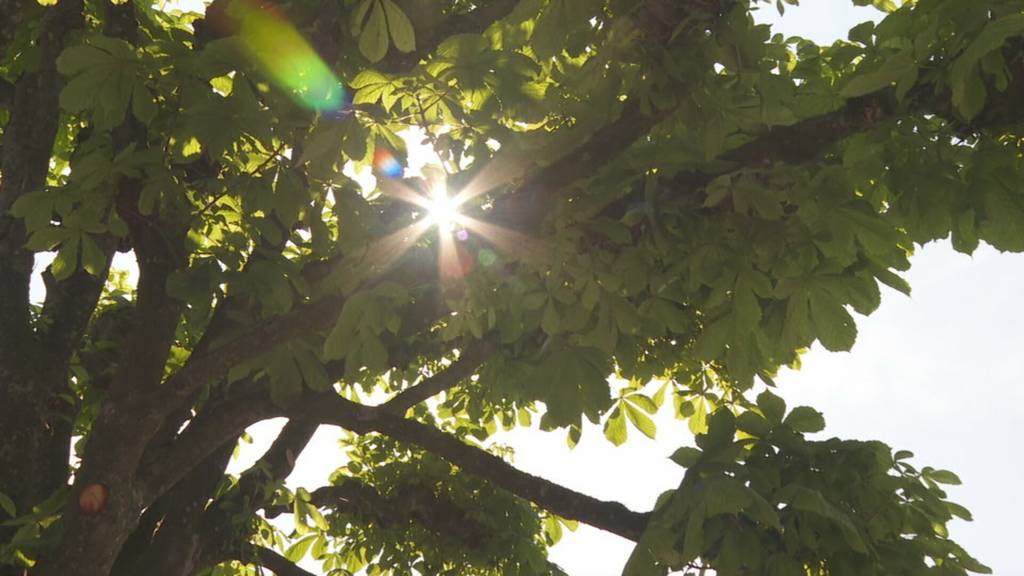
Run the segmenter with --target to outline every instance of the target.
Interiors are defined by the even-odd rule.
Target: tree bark
[[[67,403],[57,396],[67,383],[68,354],[49,356],[41,346],[33,330],[29,304],[29,283],[35,255],[24,247],[27,238],[23,222],[9,215],[8,209],[20,196],[41,189],[45,183],[58,123],[58,96],[62,82],[54,64],[67,32],[81,25],[82,0],[66,0],[44,12],[38,39],[39,64],[35,70],[23,73],[15,83],[10,105],[10,120],[4,128],[2,151],[0,155],[0,328],[0,489],[13,500],[19,514],[27,512],[66,483],[72,414]],[[4,6],[4,39],[9,31],[6,24],[24,18],[34,3],[16,3]],[[0,541],[9,540],[13,528],[0,527]],[[19,569],[0,567],[0,575],[17,573]],[[0,511],[0,520],[7,516]]]

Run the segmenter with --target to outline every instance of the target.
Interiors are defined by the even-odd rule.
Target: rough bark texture
[[[41,189],[45,182],[58,122],[57,96],[63,83],[55,68],[55,60],[66,34],[81,24],[81,1],[69,0],[45,12],[38,41],[39,65],[36,70],[22,74],[15,83],[10,103],[10,119],[4,129],[3,146],[0,156],[0,294],[0,437],[0,470],[4,471],[0,489],[13,499],[18,512],[26,512],[66,483],[71,425],[69,405],[56,396],[65,388],[69,353],[51,355],[42,347],[32,328],[29,304],[29,280],[33,265],[33,254],[23,247],[27,238],[23,222],[9,215],[8,208],[24,194]],[[34,3],[13,2],[2,5],[3,23],[0,39],[6,39],[13,31],[14,22],[25,16]],[[6,541],[12,532],[10,528],[0,526],[0,541]],[[0,574],[8,573],[9,568],[0,567]],[[7,516],[0,511],[0,520]]]

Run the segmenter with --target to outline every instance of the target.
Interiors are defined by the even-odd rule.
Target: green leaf
[[[698,463],[703,453],[701,450],[691,447],[681,447],[675,451],[668,457],[675,463],[685,468],[690,468]]]
[[[855,342],[857,331],[854,320],[847,310],[829,292],[822,290],[812,290],[809,295],[810,314],[819,339],[824,347],[831,351],[849,351]]]
[[[81,258],[82,268],[92,276],[99,277],[107,268],[107,258],[101,249],[89,235],[83,233],[80,239],[82,251]]]
[[[560,332],[561,324],[560,319],[553,300],[549,300],[541,319],[541,327],[544,332],[549,335],[555,335]]]
[[[631,553],[623,570],[622,576],[664,576],[667,570],[658,567],[655,559],[651,552],[650,548],[646,543],[641,541],[636,545]]]
[[[308,551],[317,537],[317,535],[309,535],[292,544],[285,552],[284,555],[289,561],[297,563],[305,557]]]
[[[620,333],[625,334],[636,334],[640,329],[642,325],[642,320],[633,304],[626,299],[618,295],[613,294],[607,296],[607,302],[611,305],[612,314]]]
[[[273,402],[279,406],[286,406],[293,400],[301,394],[302,390],[301,374],[292,355],[286,346],[279,346],[270,353],[267,359],[267,371],[270,382],[270,395]]]
[[[734,479],[726,477],[708,482],[702,499],[705,504],[707,517],[723,514],[734,514],[740,512],[750,504],[752,499],[750,490]]]
[[[989,22],[954,62],[950,68],[949,81],[952,89],[954,105],[963,117],[969,120],[978,114],[985,107],[986,89],[979,67],[981,60],[989,53],[1002,47],[1008,38],[1020,35],[1024,30],[1024,14],[1017,13],[1007,15]]]
[[[568,27],[570,23],[566,21],[565,6],[565,0],[551,0],[537,18],[531,38],[531,44],[536,55],[541,59],[548,59],[560,53],[563,49]]]
[[[966,521],[973,521],[972,515],[968,509],[956,503],[945,501],[943,503],[947,509],[951,514],[960,518]]]
[[[782,423],[783,417],[785,415],[786,405],[784,400],[767,390],[765,390],[757,396],[756,402],[758,406],[764,414],[768,421],[774,424]]]
[[[682,554],[682,559],[684,562],[692,560],[698,557],[704,549],[704,524],[705,508],[702,504],[692,510],[687,522],[684,539],[684,544]]]
[[[708,361],[717,359],[724,351],[729,339],[734,333],[734,323],[732,320],[732,315],[728,314],[710,323],[705,325],[694,346],[694,350],[698,357]]]
[[[310,504],[306,504],[305,506],[310,518],[313,520],[314,526],[323,531],[329,530],[329,525],[325,518],[317,507],[317,506]]]
[[[357,4],[351,15],[351,19],[349,23],[352,36],[357,37],[359,36],[365,25],[365,21],[369,10],[376,2],[375,0],[360,0],[359,4]]]
[[[715,410],[708,419],[708,428],[705,434],[697,437],[696,441],[699,447],[706,451],[712,452],[726,447],[732,444],[736,431],[735,422],[735,418],[731,411],[724,406]]]
[[[78,44],[64,49],[56,61],[57,71],[66,76],[75,76],[91,68],[109,65],[113,59],[109,53],[91,45],[85,44]]]
[[[295,352],[294,358],[305,383],[311,390],[318,391],[324,391],[329,390],[331,386],[331,382],[322,362],[316,356],[312,351],[305,349],[300,349]]]
[[[798,406],[792,410],[788,416],[784,419],[784,424],[799,432],[808,433],[819,432],[825,428],[825,421],[822,414],[812,408],[805,406]]]
[[[66,241],[62,245],[58,253],[50,267],[50,271],[56,280],[62,280],[67,278],[78,268],[79,244],[80,235],[73,235]]]
[[[963,483],[956,474],[947,470],[931,470],[927,469],[921,474],[926,478],[938,483],[952,485],[959,485]]]
[[[895,0],[853,0],[853,4],[860,6],[872,6],[884,12],[890,13],[894,11],[899,7]]]
[[[890,270],[880,268],[874,270],[873,273],[879,281],[896,290],[908,296],[911,294],[911,287],[907,281]]]
[[[31,231],[43,230],[50,224],[54,211],[55,195],[44,190],[28,192],[20,196],[14,201],[9,210],[11,215],[24,220],[26,228]]]
[[[385,11],[380,0],[374,0],[368,19],[359,36],[358,46],[361,53],[372,62],[377,62],[384,58],[388,50],[388,26]]]
[[[701,434],[707,432],[707,407],[705,398],[700,396],[691,401],[694,411],[688,420],[688,426],[692,434]]]
[[[859,75],[850,80],[840,91],[840,95],[845,98],[853,98],[874,92],[887,87],[907,75],[916,74],[917,66],[912,56],[907,53],[901,53],[885,59],[883,63],[877,70]]]
[[[981,563],[972,557],[968,556],[960,556],[958,559],[959,563],[968,571],[979,574],[992,574],[993,572],[991,568]]]
[[[377,102],[387,92],[394,89],[394,87],[389,79],[385,76],[376,71],[367,69],[362,71],[355,77],[350,85],[356,90],[353,100],[353,104],[372,104]]]
[[[751,500],[749,505],[745,507],[744,513],[761,524],[779,531],[783,529],[777,510],[771,504],[755,491],[750,490]]]
[[[639,430],[649,438],[654,439],[656,435],[656,426],[652,420],[642,411],[628,401],[624,401],[621,405],[624,409],[625,414],[631,423]]]
[[[755,412],[744,412],[737,417],[736,423],[737,429],[756,437],[764,438],[770,433],[772,425],[763,417]]]
[[[148,125],[155,117],[158,111],[156,103],[148,88],[141,82],[136,82],[133,87],[131,103],[133,115],[141,122]]]
[[[620,408],[618,407],[611,412],[604,425],[604,434],[606,438],[616,446],[622,445],[628,438],[628,434],[624,417]]]
[[[391,38],[396,48],[401,51],[407,53],[415,50],[415,33],[413,25],[407,16],[393,0],[382,0],[386,15]]]
[[[658,410],[661,401],[656,401],[640,393],[634,393],[625,397],[626,401],[640,408],[649,414],[655,414]],[[660,393],[663,397],[664,391],[664,384],[663,386],[656,395]]]
[[[912,458],[915,455],[911,452],[906,450],[901,450],[894,453],[893,458],[895,460],[900,460]]]
[[[548,515],[544,520],[543,525],[543,529],[546,541],[551,545],[557,544],[561,540],[563,532],[561,524],[558,522],[556,517],[552,515]]]
[[[372,300],[372,296],[365,292],[355,293],[348,298],[335,325],[324,342],[323,353],[325,360],[340,359],[347,355],[349,347],[356,338],[356,334],[366,305]]]
[[[13,501],[9,496],[2,492],[0,492],[0,509],[3,509],[11,519],[17,517],[17,512],[16,507]]]

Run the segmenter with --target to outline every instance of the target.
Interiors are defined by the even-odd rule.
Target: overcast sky
[[[1024,422],[1024,392],[1017,381],[1024,368],[1024,306],[1019,295],[1024,284],[1024,255],[1000,254],[984,245],[972,258],[953,252],[946,241],[920,248],[908,277],[914,292],[909,298],[887,289],[880,309],[868,318],[858,317],[859,335],[853,352],[835,354],[815,346],[804,358],[801,372],[787,371],[776,380],[789,406],[808,404],[824,412],[828,425],[822,436],[881,440],[897,449],[909,449],[917,455],[914,465],[953,469],[965,481],[963,486],[950,488],[951,499],[968,507],[975,515],[974,523],[955,522],[951,535],[998,574],[1022,574],[1017,557],[1021,477],[1024,471],[1013,440],[1015,428]],[[617,449],[605,441],[599,427],[586,430],[582,442],[572,451],[566,447],[564,433],[547,434],[522,429],[497,439],[516,448],[516,466],[599,498],[620,500],[635,510],[650,510],[659,492],[677,486],[683,471],[665,458],[678,446],[693,443],[684,423],[673,420],[667,408],[658,416],[658,441],[651,441],[631,429],[629,442]],[[618,537],[583,526],[552,549],[552,558],[574,576],[618,576],[633,544]],[[879,13],[839,1],[805,0],[804,7],[789,7],[780,22],[773,8],[762,12],[778,31],[827,43],[844,35],[851,26]],[[341,463],[333,432],[322,429],[300,459],[288,485],[315,488]],[[257,442],[230,469],[237,472],[252,462],[281,425],[271,421],[252,430]],[[33,298],[41,299],[42,285],[33,285]],[[130,266],[130,259],[120,256],[121,266]],[[315,570],[308,558],[302,565]]]

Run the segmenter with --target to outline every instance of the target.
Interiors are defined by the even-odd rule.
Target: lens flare
[[[442,170],[421,170],[422,179],[417,184],[398,178],[405,170],[389,149],[379,145],[374,152],[374,170],[380,190],[385,195],[422,209],[422,216],[401,231],[414,230],[402,236],[404,242],[389,252],[386,246],[377,247],[368,260],[390,264],[429,229],[437,229],[437,245],[438,271],[441,279],[446,282],[461,281],[476,268],[490,268],[500,264],[503,257],[546,265],[550,265],[555,251],[548,244],[525,234],[475,218],[461,211],[465,203],[491,187],[501,173],[494,172],[481,184],[475,184],[472,190],[449,191],[447,187],[447,174]]]
[[[401,176],[403,172],[403,167],[390,151],[382,147],[377,147],[374,151],[374,156],[373,165],[375,170],[387,177],[394,178]]]
[[[497,256],[494,251],[487,248],[483,248],[478,252],[477,257],[478,260],[483,266],[488,267],[492,266],[497,260]]]
[[[238,23],[238,36],[247,54],[261,70],[277,84],[291,94],[300,104],[321,112],[337,111],[344,107],[346,100],[346,91],[329,68],[293,26],[270,6],[258,4],[252,0],[235,0],[228,9],[229,13]]]
[[[428,203],[428,217],[431,223],[435,225],[441,230],[445,232],[450,232],[454,231],[455,226],[459,219],[458,205],[453,198],[449,197],[445,191],[441,190],[435,192],[434,196]]]

